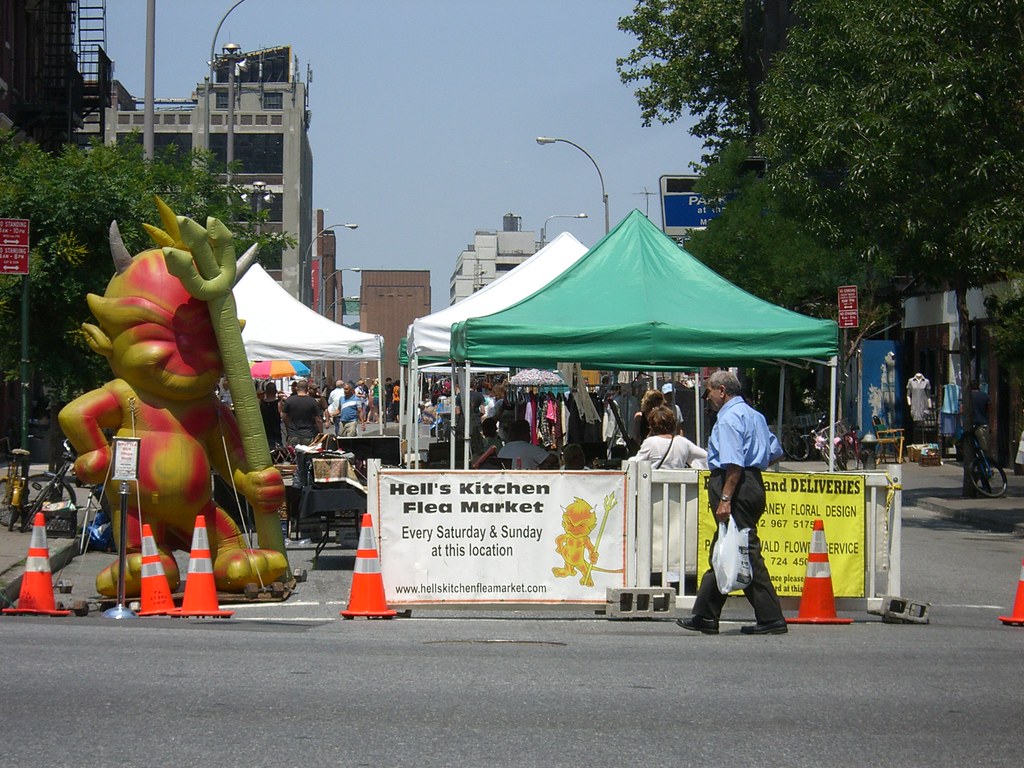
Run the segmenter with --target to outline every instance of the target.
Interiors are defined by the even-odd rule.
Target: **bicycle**
[[[25,532],[31,525],[37,513],[43,511],[43,506],[48,503],[71,502],[77,506],[77,498],[75,490],[66,477],[72,469],[77,454],[66,439],[63,444],[62,464],[56,472],[47,471],[28,475],[24,480],[19,507],[11,507],[12,513],[8,521],[8,530],[13,531],[20,517],[20,531]],[[24,452],[26,460],[28,452]],[[17,454],[17,449],[11,452]]]
[[[841,471],[845,471],[848,467],[850,458],[853,458],[855,469],[860,459],[859,441],[856,427],[848,427],[840,420],[835,425],[835,432],[833,450],[835,463],[835,467]],[[828,440],[829,428],[827,424],[820,425],[816,430],[812,430],[814,446],[823,460],[827,463],[829,459]]]
[[[29,451],[19,448],[11,450],[8,439],[4,439],[5,448],[4,452],[8,459],[8,471],[6,477],[0,480],[0,486],[3,490],[0,494],[0,525],[7,525],[11,531],[23,516],[23,508],[25,497],[27,460],[29,455]]]
[[[982,495],[992,498],[998,498],[1005,494],[1007,487],[1007,478],[1004,470],[990,459],[982,448],[975,432],[971,430],[964,433],[964,439],[970,439],[973,447],[972,458],[968,473],[969,478],[974,488]]]

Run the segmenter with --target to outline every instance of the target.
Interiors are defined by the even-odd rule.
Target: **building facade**
[[[289,293],[310,307],[313,303],[311,245],[312,230],[313,160],[308,135],[310,119],[307,84],[300,79],[290,45],[239,53],[231,59],[219,56],[212,67],[213,79],[207,76],[189,97],[157,99],[154,127],[154,148],[157,153],[173,144],[183,152],[208,148],[220,164],[227,164],[229,142],[234,163],[228,179],[247,193],[255,212],[262,208],[269,214],[266,231],[290,233],[298,244],[280,253],[280,270],[268,269]],[[143,102],[114,81],[112,104],[106,112],[104,142],[140,140],[145,117]]]
[[[400,373],[398,358],[399,341],[405,337],[408,327],[414,319],[430,314],[431,310],[430,270],[363,270],[360,274],[359,328],[362,332],[377,334],[383,337],[384,349],[381,377],[397,379]],[[375,377],[375,364],[360,363],[359,378]]]
[[[510,271],[534,254],[538,250],[534,231],[521,231],[521,217],[510,213],[503,216],[503,227],[501,231],[477,230],[473,241],[459,256],[450,281],[450,304],[454,304],[476,292],[502,275]]]

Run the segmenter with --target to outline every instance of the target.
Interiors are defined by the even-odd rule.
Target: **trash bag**
[[[83,551],[113,552],[115,548],[112,524],[110,517],[106,509],[100,508],[92,522],[86,526],[86,537]]]
[[[738,529],[731,515],[727,524],[720,521],[718,537],[711,558],[719,590],[723,594],[744,589],[752,583],[752,570],[749,558],[749,528]]]

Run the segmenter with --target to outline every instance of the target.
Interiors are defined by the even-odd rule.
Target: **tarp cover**
[[[745,292],[709,269],[656,228],[641,212],[636,209],[577,262],[542,289],[505,310],[485,316],[469,318],[453,326],[450,352],[453,360],[481,364],[553,368],[559,362],[579,362],[586,368],[601,370],[672,369],[725,364],[751,364],[774,359],[827,358],[838,353],[838,331],[836,322],[807,317],[774,305]]]
[[[547,245],[513,269],[459,302],[435,313],[415,320],[409,327],[407,335],[408,343],[407,352],[409,356],[415,355],[421,360],[449,360],[451,326],[455,323],[469,318],[492,313],[510,306],[537,291],[574,264],[585,254],[587,249],[570,233],[561,233]]]
[[[241,335],[249,360],[376,360],[380,358],[382,345],[380,336],[355,331],[325,318],[296,300],[258,264],[252,264],[233,289],[239,319],[246,321]]]

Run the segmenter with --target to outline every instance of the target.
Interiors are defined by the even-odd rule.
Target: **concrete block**
[[[673,588],[663,587],[645,588],[635,587],[633,588],[612,588],[607,590],[606,615],[614,619],[665,619],[674,618],[676,593]]]

